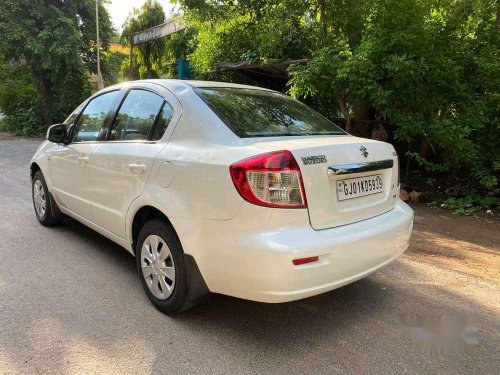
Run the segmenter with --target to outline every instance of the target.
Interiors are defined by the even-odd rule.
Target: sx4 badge
[[[309,156],[300,158],[302,159],[304,165],[318,164],[323,163],[327,163],[327,160],[325,155],[316,155],[312,156]]]

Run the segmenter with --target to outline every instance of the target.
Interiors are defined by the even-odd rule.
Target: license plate
[[[337,195],[338,201],[342,201],[350,199],[357,198],[365,196],[379,193],[383,192],[383,178],[382,174],[368,176],[348,179],[346,179],[337,181]]]

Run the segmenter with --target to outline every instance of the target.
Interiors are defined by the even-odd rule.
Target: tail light
[[[236,163],[230,166],[230,173],[234,184],[238,192],[246,201],[261,206],[281,208],[307,208],[307,204],[301,175],[299,167],[293,155],[288,151],[278,151],[264,154],[249,158]]]

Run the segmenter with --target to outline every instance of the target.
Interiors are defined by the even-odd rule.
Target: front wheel
[[[51,201],[48,189],[42,173],[41,171],[37,171],[34,175],[32,181],[32,193],[33,203],[35,211],[37,218],[42,225],[47,226],[53,226],[61,221],[61,216],[55,208],[56,207],[52,207],[53,202]]]
[[[184,261],[182,247],[173,230],[161,220],[153,220],[146,223],[139,233],[136,249],[136,260],[138,273],[145,291],[147,295],[156,308],[165,313],[170,314],[181,311],[187,305],[188,295],[188,284],[186,267]]]

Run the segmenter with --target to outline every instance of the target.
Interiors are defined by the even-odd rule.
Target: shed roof
[[[300,59],[291,59],[260,61],[254,62],[244,61],[236,63],[226,62],[216,65],[212,72],[231,71],[236,71],[268,87],[281,91],[286,85],[288,81],[288,67],[293,64],[305,64],[310,60],[307,58]]]

